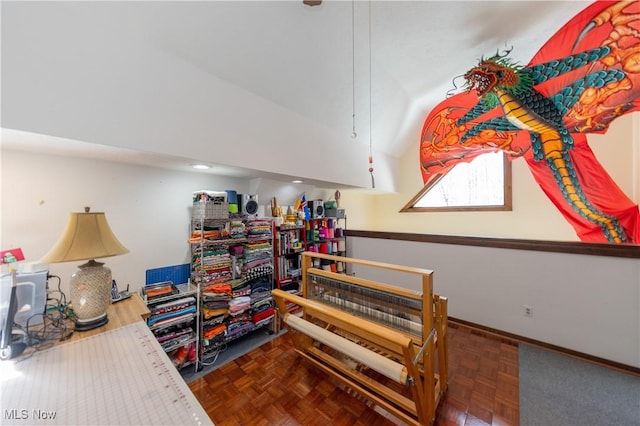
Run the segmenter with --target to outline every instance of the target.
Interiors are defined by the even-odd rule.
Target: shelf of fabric
[[[190,338],[184,341],[180,341],[180,342],[169,345],[168,346],[161,343],[161,346],[165,352],[170,352],[180,347],[188,345],[197,341],[194,333],[193,337]]]
[[[200,296],[201,317],[200,328],[200,360],[210,362],[225,345],[244,336],[248,333],[271,323],[275,313],[271,293],[273,286],[273,223],[271,219],[249,219],[245,216],[232,216],[226,222],[219,220],[212,222],[195,221],[192,225],[191,247],[192,259],[191,265],[192,281],[198,283],[201,289]]]
[[[162,348],[167,354],[176,368],[180,369],[197,363],[197,356],[199,308],[199,300],[198,287],[190,283],[175,285],[170,282],[164,282],[147,285],[141,290],[141,294],[150,312],[150,316],[146,320],[148,327]],[[154,294],[153,287],[168,286],[173,290],[162,296],[146,297],[150,294]]]

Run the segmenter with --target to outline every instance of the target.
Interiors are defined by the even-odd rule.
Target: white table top
[[[143,321],[138,321],[131,324],[38,352],[27,358],[0,362],[0,424],[95,425],[212,425],[210,419]]]

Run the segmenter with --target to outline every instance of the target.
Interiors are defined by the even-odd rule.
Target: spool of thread
[[[226,190],[228,206],[228,212],[231,213],[238,213],[238,209],[237,192],[234,190]]]
[[[237,192],[234,190],[227,190],[225,191],[227,194],[227,202],[230,204],[236,204],[236,207],[238,202],[237,199]]]
[[[335,252],[339,251],[338,248],[338,244],[335,240],[332,244],[332,252]]]
[[[336,228],[334,233],[335,237],[342,237],[344,236],[343,229],[341,228]]]
[[[327,271],[331,271],[331,265],[324,265],[323,264],[322,269]]]
[[[330,267],[331,272],[336,272],[337,270],[337,266],[334,262],[334,264],[331,264]]]
[[[321,243],[319,246],[319,252],[322,253],[326,254],[329,253],[329,245],[326,243]]]
[[[327,238],[334,238],[335,233],[333,228],[328,228],[327,231]]]
[[[328,219],[327,223],[327,227],[333,229],[335,226],[335,221],[332,219]]]
[[[342,262],[338,262],[337,265],[336,271],[339,273],[345,272],[344,271],[344,267]]]
[[[346,250],[346,244],[344,240],[341,240],[337,242],[337,251],[341,252],[345,252]]]

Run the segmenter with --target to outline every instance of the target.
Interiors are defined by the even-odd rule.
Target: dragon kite
[[[640,213],[637,205],[625,195],[598,161],[587,144],[586,135],[590,133],[604,133],[612,121],[621,115],[640,110],[640,1],[596,1],[564,25],[538,52],[526,66],[521,66],[509,57],[511,50],[500,52],[487,59],[483,59],[464,75],[466,90],[448,98],[431,111],[424,124],[420,144],[420,159],[423,182],[427,184],[445,174],[459,162],[468,162],[482,153],[504,151],[510,159],[523,157],[540,187],[574,228],[581,241],[635,244],[640,243]]]

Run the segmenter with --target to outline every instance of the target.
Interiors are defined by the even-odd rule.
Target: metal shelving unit
[[[199,362],[204,365],[216,359],[217,353],[229,343],[249,333],[272,323],[274,314],[269,319],[256,321],[257,317],[263,316],[265,312],[260,313],[257,309],[274,309],[270,293],[273,286],[273,222],[269,219],[252,219],[240,214],[234,214],[229,217],[209,218],[192,216],[190,245],[192,257],[191,266],[191,282],[198,286],[200,303],[199,350]],[[239,301],[241,297],[249,298],[249,304],[239,312],[232,312],[235,301]],[[260,285],[260,293],[254,292],[252,286],[258,280],[268,284],[268,288]],[[261,234],[253,234],[251,226],[259,223]],[[197,209],[198,213],[204,209]]]
[[[140,291],[141,298],[149,308],[151,314],[147,321],[147,325],[169,357],[173,362],[177,369],[181,369],[193,365],[197,371],[199,362],[200,304],[198,287],[190,283],[176,285],[170,282],[164,282],[145,286]],[[161,286],[174,289],[166,295],[148,296],[156,289]]]

